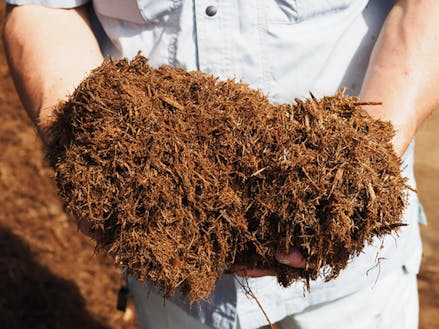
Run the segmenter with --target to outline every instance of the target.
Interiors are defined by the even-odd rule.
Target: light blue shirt
[[[383,0],[144,0],[96,0],[92,2],[98,20],[104,33],[100,37],[103,52],[114,57],[133,57],[140,49],[153,65],[165,64],[184,67],[189,70],[200,70],[216,75],[222,79],[233,78],[247,82],[251,87],[262,90],[274,102],[291,102],[297,97],[307,97],[310,91],[319,96],[334,94],[342,86],[346,86],[349,94],[359,93],[371,51],[383,22],[393,2]],[[303,282],[296,282],[288,288],[281,288],[274,277],[267,277],[247,280],[250,286],[272,321],[278,321],[286,316],[303,310],[308,306],[329,301],[350,294],[371,284],[391,271],[399,270],[403,266],[413,273],[418,272],[421,256],[421,243],[418,224],[418,200],[414,192],[409,192],[409,205],[406,209],[404,219],[409,225],[401,229],[397,236],[390,236],[367,247],[361,255],[353,260],[337,279],[324,283],[321,279],[311,283],[311,293],[304,293]],[[258,327],[267,324],[264,316],[254,301],[246,297],[233,277],[225,274],[218,283],[209,303],[203,303],[190,309],[176,297],[175,301],[203,322],[216,328],[234,328],[237,316],[243,329]],[[84,4],[85,0],[49,1],[31,1],[11,0],[6,2],[18,4],[35,3],[53,7],[72,7]],[[413,144],[404,156],[404,173],[409,179],[410,186],[415,187],[413,172]]]

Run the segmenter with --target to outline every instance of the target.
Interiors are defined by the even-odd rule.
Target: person
[[[397,131],[393,141],[395,152],[403,158],[403,173],[414,188],[413,165],[413,137],[420,124],[439,104],[439,30],[436,25],[439,18],[439,2],[435,0],[262,0],[258,1],[232,0],[105,0],[5,0],[8,4],[4,29],[4,42],[13,79],[24,106],[45,140],[54,104],[68,96],[90,70],[101,64],[104,57],[131,58],[140,50],[154,66],[164,64],[207,72],[222,79],[235,78],[263,91],[274,102],[280,103],[306,97],[311,90],[315,96],[332,95],[345,85],[349,94],[358,95],[365,101],[380,101],[383,105],[364,108],[374,117],[391,121]],[[296,282],[287,288],[280,287],[273,276],[261,270],[245,270],[249,286],[271,320],[283,328],[417,328],[418,308],[416,278],[421,258],[421,243],[418,224],[419,202],[415,193],[409,190],[409,203],[403,219],[408,225],[400,230],[397,236],[388,236],[382,241],[376,240],[335,279],[325,283],[321,279],[311,282],[311,292],[304,292],[303,282]],[[266,319],[256,303],[240,289],[239,276],[224,274],[217,284],[210,300],[191,307],[177,295],[164,304],[159,292],[129,276],[130,290],[134,298],[141,328],[258,328],[267,325]],[[293,267],[303,267],[303,257],[293,248],[289,255],[278,255],[278,261]]]

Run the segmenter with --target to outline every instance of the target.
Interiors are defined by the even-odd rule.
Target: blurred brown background
[[[135,328],[135,320],[131,313],[132,305],[126,314],[115,310],[117,292],[121,278],[119,269],[112,264],[112,260],[94,253],[94,245],[90,240],[77,231],[76,225],[64,213],[58,199],[51,170],[44,164],[41,145],[34,130],[20,104],[10,79],[2,47],[0,51],[0,328],[18,329],[33,328],[62,328],[66,329],[81,328]],[[423,124],[417,136],[416,159],[416,172],[419,195],[424,205],[429,222],[428,226],[422,228],[424,240],[424,258],[419,280],[421,306],[420,329],[439,328],[439,252],[439,194],[439,110]],[[3,23],[4,4],[0,4],[0,23]]]

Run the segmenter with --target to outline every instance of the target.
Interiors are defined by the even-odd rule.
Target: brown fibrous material
[[[393,151],[391,142],[395,131],[390,123],[373,119],[362,109],[358,98],[345,96],[342,92],[320,99],[295,100],[293,104],[273,105],[265,95],[233,80],[221,81],[205,73],[164,66],[152,68],[145,57],[139,55],[132,60],[106,61],[83,81],[68,100],[58,106],[53,122],[48,156],[55,169],[58,187],[67,210],[80,221],[87,221],[98,246],[106,249],[133,275],[141,280],[149,280],[169,297],[178,290],[192,301],[208,298],[220,276],[234,263],[244,264],[249,268],[274,268],[281,285],[288,286],[293,280],[302,279],[307,283],[321,275],[327,280],[334,279],[353,257],[357,256],[374,237],[380,238],[398,229],[405,204],[406,180],[400,174],[400,160]],[[276,251],[288,252],[292,246],[300,250],[306,261],[306,269],[295,269],[276,263],[274,255]]]

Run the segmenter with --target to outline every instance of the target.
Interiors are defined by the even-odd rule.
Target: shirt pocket
[[[325,15],[348,8],[355,0],[274,0],[276,6],[281,15],[275,15],[275,19],[267,19],[273,23],[283,23],[287,24],[296,23],[319,16]]]
[[[181,0],[123,0],[125,1],[117,0],[95,0],[93,2],[96,13],[108,17],[138,24],[143,24],[147,23],[152,24],[159,24],[168,23],[170,14],[179,7],[181,6]]]

